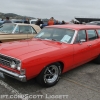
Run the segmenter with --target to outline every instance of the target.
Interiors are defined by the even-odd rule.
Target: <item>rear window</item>
[[[85,30],[80,30],[77,35],[75,42],[75,43],[79,43],[80,41],[80,40],[84,39],[86,42],[86,35]]]

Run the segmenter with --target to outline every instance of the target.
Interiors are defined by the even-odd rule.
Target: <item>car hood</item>
[[[30,40],[16,41],[16,42],[2,43],[0,45],[0,53],[3,54],[14,57],[17,57],[27,53],[38,51],[45,49],[49,49],[50,48],[52,50],[59,50],[57,49],[61,48],[61,43],[59,43],[51,41],[46,41],[34,39],[32,39]]]

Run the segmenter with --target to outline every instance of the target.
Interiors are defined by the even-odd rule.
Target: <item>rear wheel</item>
[[[37,81],[42,85],[48,87],[55,85],[59,80],[61,72],[61,67],[59,63],[56,63],[48,65],[46,68],[44,68],[37,78]]]

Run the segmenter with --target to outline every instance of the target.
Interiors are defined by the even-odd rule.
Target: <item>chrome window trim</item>
[[[78,31],[76,29],[72,40],[70,44],[74,44],[74,41],[76,37]]]
[[[19,24],[14,24],[16,25],[12,33],[13,34],[15,34],[15,30],[17,29],[18,25]]]

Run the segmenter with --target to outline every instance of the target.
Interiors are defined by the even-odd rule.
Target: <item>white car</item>
[[[30,22],[30,24],[35,24],[38,19],[31,19]]]

